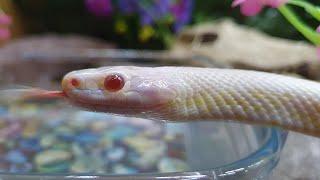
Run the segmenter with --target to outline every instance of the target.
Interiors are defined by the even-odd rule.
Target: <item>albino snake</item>
[[[70,101],[77,105],[91,110],[130,116],[140,117],[158,120],[176,121],[212,121],[229,120],[251,124],[257,124],[277,126],[282,128],[320,137],[320,83],[281,75],[252,71],[239,70],[181,67],[154,67],[114,66],[116,67],[104,67],[96,69],[88,69],[70,72],[63,79],[62,84],[63,92]]]

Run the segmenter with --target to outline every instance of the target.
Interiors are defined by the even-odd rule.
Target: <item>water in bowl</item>
[[[4,104],[0,106],[0,169],[3,177],[9,178],[30,175],[50,178],[92,175],[102,178],[109,177],[117,178],[130,175],[139,178],[171,177],[177,175],[183,177],[218,179],[234,177],[263,177],[267,176],[278,160],[280,151],[286,135],[282,131],[263,127],[245,125],[228,122],[165,123],[142,119],[121,117],[103,113],[89,112],[77,109],[60,102],[22,102],[11,104]]]

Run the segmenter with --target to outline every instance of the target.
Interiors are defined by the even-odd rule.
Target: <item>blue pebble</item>
[[[0,107],[0,115],[3,115],[8,113],[8,109],[4,107]]]
[[[138,170],[134,168],[128,167],[127,166],[126,171],[128,174],[134,174],[138,173]]]
[[[81,144],[93,144],[97,143],[99,139],[99,135],[89,132],[83,132],[75,136],[75,141]]]
[[[28,163],[23,163],[25,164],[11,164],[10,169],[9,167],[9,172],[14,173],[27,173],[31,171],[32,169],[32,164]]]
[[[124,148],[118,147],[117,148],[113,148],[108,151],[107,156],[108,160],[112,162],[117,162],[123,159],[126,154],[126,152]]]
[[[51,128],[55,128],[61,126],[61,123],[62,125],[64,121],[65,123],[65,119],[62,119],[58,118],[56,119],[52,119],[46,122],[46,125]]]
[[[58,133],[57,137],[62,140],[65,141],[70,142],[74,141],[75,137],[73,134],[63,133],[59,134]]]
[[[131,151],[128,153],[128,160],[129,162],[134,164],[135,163],[139,161],[140,158],[141,160],[141,157],[138,153]]]
[[[10,151],[6,154],[5,158],[8,162],[16,164],[22,164],[26,162],[27,160],[27,159],[23,153],[17,150],[12,150]]]
[[[138,130],[130,127],[122,126],[116,126],[115,128],[108,132],[107,131],[107,136],[114,140],[119,140],[124,138],[130,136],[134,135],[137,131]]]
[[[21,148],[21,149],[29,151],[40,151],[42,149],[38,138],[31,138],[29,139],[22,139],[19,144]]]

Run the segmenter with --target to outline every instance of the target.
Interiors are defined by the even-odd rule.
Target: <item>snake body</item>
[[[91,110],[153,119],[179,122],[184,121],[211,121],[230,120],[243,123],[275,126],[315,136],[320,136],[320,83],[302,79],[269,73],[243,70],[202,68],[182,67],[153,67],[115,66],[69,72],[64,78],[62,82],[63,89],[70,101],[77,105]],[[115,74],[119,75],[124,82],[124,86],[115,92],[106,90],[104,82],[105,78]],[[76,79],[78,83],[76,87],[70,82]]]

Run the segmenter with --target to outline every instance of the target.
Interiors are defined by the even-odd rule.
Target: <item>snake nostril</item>
[[[74,78],[72,78],[70,82],[72,86],[77,87],[79,87],[80,83],[78,79]]]

